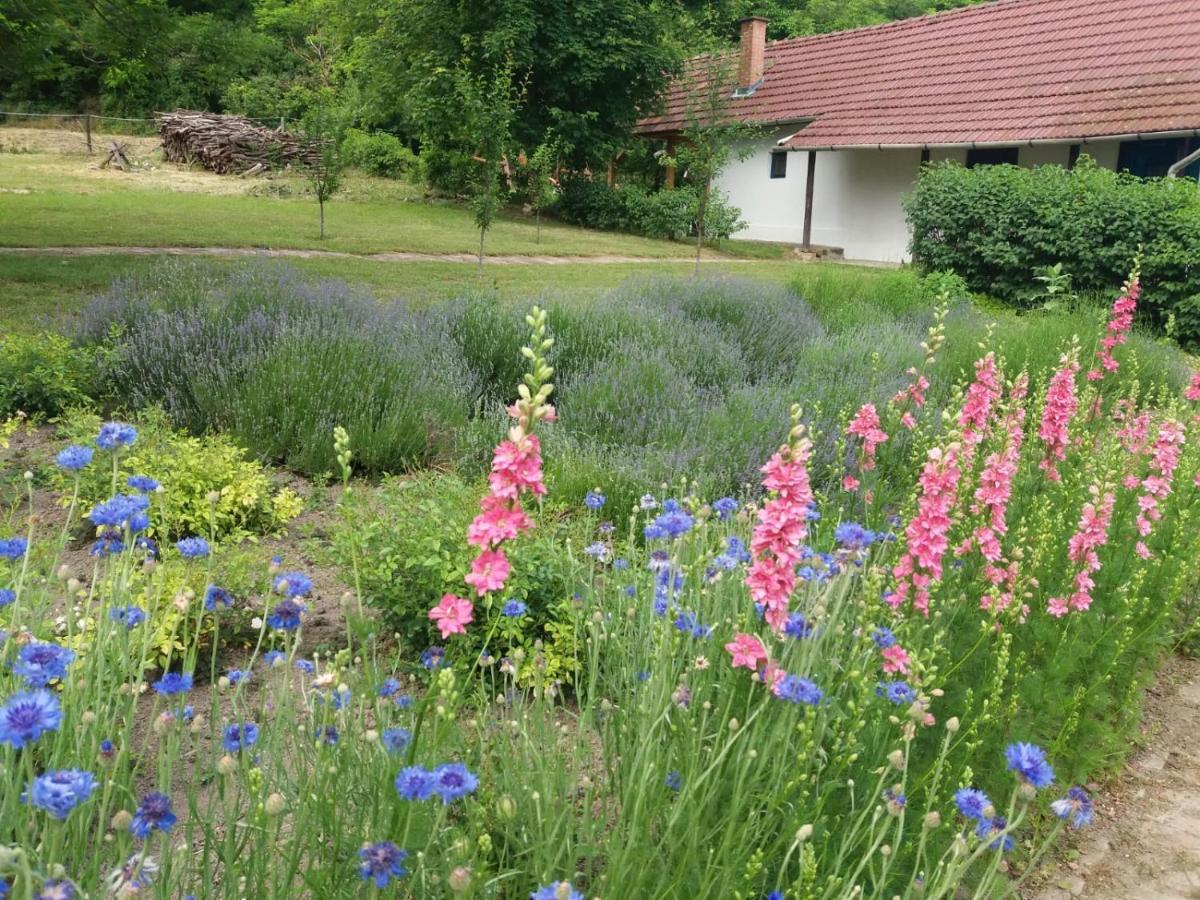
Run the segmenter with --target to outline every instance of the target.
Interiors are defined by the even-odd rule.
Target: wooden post
[[[676,181],[676,171],[674,165],[666,166],[665,181],[664,189],[674,189]],[[668,139],[666,151],[668,156],[674,156],[675,143],[672,139]]]
[[[92,131],[92,118],[91,114],[85,114],[84,119],[87,150],[89,155],[93,152]]]
[[[803,229],[803,247],[807,249],[811,248],[812,222],[815,171],[816,165],[816,150],[808,150],[806,186],[805,191],[805,203]]]

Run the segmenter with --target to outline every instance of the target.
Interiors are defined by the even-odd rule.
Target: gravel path
[[[1132,759],[1125,774],[1097,796],[1095,826],[1078,834],[1076,860],[1062,864],[1031,897],[1035,900],[1070,900],[1077,897],[1089,900],[1200,900],[1200,660],[1177,658],[1171,661],[1147,696],[1143,730],[1149,741]]]

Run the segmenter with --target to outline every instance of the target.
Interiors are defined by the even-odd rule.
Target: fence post
[[[92,118],[91,114],[85,114],[85,131],[88,155],[93,153],[92,130]]]

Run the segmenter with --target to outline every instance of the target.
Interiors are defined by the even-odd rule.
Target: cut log
[[[281,128],[269,128],[244,117],[183,110],[167,113],[155,113],[165,158],[169,161],[186,164],[196,163],[218,174],[234,173],[244,175],[256,174],[270,168],[281,168],[294,165],[306,166],[319,162],[321,149],[318,144],[293,135]]]
[[[114,141],[108,141],[108,151],[106,157],[100,164],[101,169],[107,168],[111,165],[123,171],[127,171],[131,168],[126,154],[128,148],[126,144],[119,144]]]

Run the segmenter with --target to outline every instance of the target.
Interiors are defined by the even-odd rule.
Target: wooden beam
[[[808,250],[811,246],[813,201],[816,160],[816,150],[809,150],[808,154],[803,231],[803,247]]]
[[[674,189],[676,181],[676,171],[674,165],[666,166],[665,179],[665,189]],[[668,137],[666,151],[668,156],[673,157],[675,148],[675,142]]]

